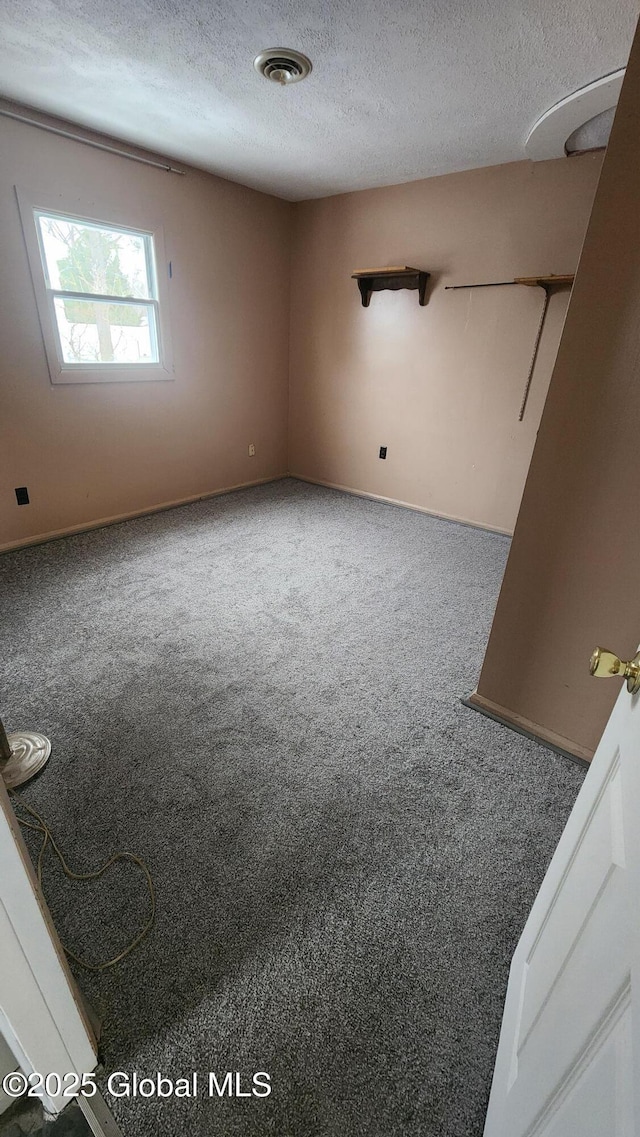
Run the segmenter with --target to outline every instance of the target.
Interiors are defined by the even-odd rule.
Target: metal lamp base
[[[7,734],[6,739],[12,754],[4,765],[0,765],[0,773],[8,790],[21,785],[36,775],[44,766],[48,760],[51,752],[51,742],[46,736],[34,731],[20,731]]]

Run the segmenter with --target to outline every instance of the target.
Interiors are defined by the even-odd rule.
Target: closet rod
[[[48,132],[121,157],[175,174],[184,176],[185,171],[176,168],[167,163],[136,155],[108,144],[91,140],[74,133],[31,118],[25,115],[0,108],[0,115],[7,118],[12,119]]]

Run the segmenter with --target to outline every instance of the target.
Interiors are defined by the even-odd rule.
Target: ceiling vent
[[[304,55],[290,49],[282,48],[272,48],[260,53],[254,61],[254,68],[266,78],[283,86],[299,81],[307,76],[313,68],[310,60]]]

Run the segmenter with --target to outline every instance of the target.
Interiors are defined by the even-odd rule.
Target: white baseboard
[[[594,751],[586,748],[572,740],[556,733],[486,698],[476,690],[469,697],[462,700],[463,704],[557,752],[572,759],[588,763],[592,760]]]
[[[232,492],[281,480],[289,475],[283,473],[234,485],[147,507],[142,509],[98,519],[61,529],[23,538],[12,542],[0,544],[0,553],[6,552],[54,540],[71,535],[89,531],[175,508]]]
[[[435,510],[409,502],[372,493],[344,485],[310,477],[299,473],[289,472],[288,476],[292,478],[313,484],[323,486],[383,503],[407,509],[486,531],[509,537],[513,537],[513,531],[481,523],[462,517]]]

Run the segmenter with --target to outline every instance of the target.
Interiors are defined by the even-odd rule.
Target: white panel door
[[[640,708],[640,693],[631,696],[624,685],[542,885],[513,958],[484,1137],[640,1137]]]

